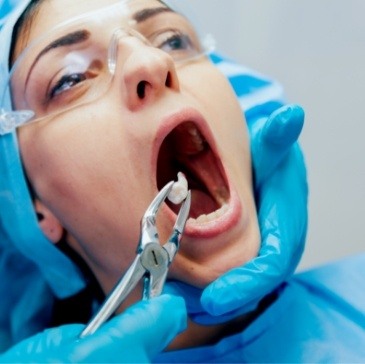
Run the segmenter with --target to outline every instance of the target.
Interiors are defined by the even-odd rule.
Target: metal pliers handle
[[[167,197],[171,190],[174,183],[172,180],[159,192],[147,209],[141,220],[141,232],[137,250],[137,255],[130,267],[118,282],[106,299],[95,316],[91,319],[80,335],[80,339],[95,332],[111,316],[142,278],[144,279],[144,285],[142,299],[148,299],[160,295],[162,291],[167,275],[168,269],[178,250],[182,234],[190,211],[191,195],[190,191],[181,206],[172,232],[169,239],[164,245],[160,245],[156,223],[156,216],[160,207]]]

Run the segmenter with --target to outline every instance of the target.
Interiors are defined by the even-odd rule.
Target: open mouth
[[[230,195],[228,186],[221,161],[215,154],[204,136],[195,123],[189,121],[181,124],[175,128],[167,135],[162,144],[159,152],[157,166],[157,185],[159,190],[167,183],[172,180],[176,180],[177,172],[183,172],[188,182],[188,187],[191,191],[192,197],[190,212],[189,216],[200,223],[209,222],[218,218],[227,211]],[[177,214],[179,207],[166,200],[169,207]]]

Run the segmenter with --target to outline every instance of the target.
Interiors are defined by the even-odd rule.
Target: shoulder
[[[365,253],[354,256],[348,257],[344,259],[312,269],[305,271],[294,276],[293,281],[305,286],[307,290],[314,294],[342,305],[350,306],[355,309],[365,314]]]

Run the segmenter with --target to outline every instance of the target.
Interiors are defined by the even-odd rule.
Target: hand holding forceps
[[[142,278],[144,278],[144,284],[142,298],[147,299],[160,295],[162,291],[167,275],[169,267],[175,256],[178,250],[181,238],[188,216],[190,209],[191,195],[190,191],[181,206],[172,232],[168,240],[164,245],[160,245],[156,223],[156,216],[160,207],[170,192],[174,183],[172,180],[159,192],[147,209],[141,220],[141,232],[139,242],[137,248],[137,255],[132,264],[113,289],[95,316],[91,320],[80,334],[80,339],[95,332],[115,311]]]

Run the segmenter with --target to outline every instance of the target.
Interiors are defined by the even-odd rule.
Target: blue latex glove
[[[255,182],[255,189],[262,242],[258,256],[243,266],[230,271],[208,286],[203,292],[201,299],[201,304],[211,315],[220,316],[220,321],[254,309],[262,297],[270,292],[285,279],[293,273],[298,264],[304,248],[307,225],[307,192],[306,173],[302,154],[296,142],[301,131],[304,121],[304,113],[301,107],[293,104],[281,107],[267,118],[258,118],[251,120],[248,125],[250,133]],[[214,322],[214,318],[205,317],[197,315],[195,320],[207,323]]]
[[[44,363],[49,362],[66,363],[101,362],[105,363],[118,362],[129,362],[148,363],[159,353],[163,350],[174,337],[186,327],[186,311],[184,301],[180,298],[167,295],[163,295],[148,301],[141,301],[127,309],[124,313],[113,318],[105,324],[95,333],[82,339],[77,339],[84,326],[80,324],[67,325],[45,331],[21,342],[0,356],[0,362],[24,363],[31,362]]]

